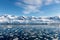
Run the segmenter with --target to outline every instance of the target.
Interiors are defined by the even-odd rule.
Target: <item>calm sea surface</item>
[[[60,25],[0,25],[0,40],[60,40]]]

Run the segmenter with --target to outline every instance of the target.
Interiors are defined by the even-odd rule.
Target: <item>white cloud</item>
[[[31,5],[24,8],[26,9],[22,12],[25,14],[29,14],[34,11],[36,11],[36,7],[35,6],[31,6]]]
[[[46,0],[45,3],[45,5],[49,5],[54,3],[58,3],[56,4],[60,3],[60,0]]]
[[[49,5],[53,3],[53,0],[46,0],[45,3],[45,5]]]
[[[15,3],[17,5],[24,8],[23,12],[24,14],[37,13],[41,13],[40,7],[41,9],[42,5],[49,5],[55,3],[60,3],[60,0],[44,0],[46,1],[42,0],[21,0],[23,1],[20,0],[19,1]],[[44,13],[43,10],[42,12]]]
[[[40,13],[40,10],[39,9],[42,5],[42,0],[24,0],[22,1],[26,4],[24,8],[25,10],[22,12],[25,14],[36,13]]]
[[[23,2],[30,5],[37,6],[41,5],[42,4],[42,0],[24,0]]]
[[[55,0],[55,3],[60,3],[60,0]]]

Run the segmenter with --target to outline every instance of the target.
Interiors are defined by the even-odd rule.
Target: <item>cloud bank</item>
[[[59,4],[60,4],[60,0],[17,0],[19,1],[15,2],[15,4],[25,9],[23,11],[24,14],[37,13],[45,13],[39,9],[44,5],[47,5],[45,6],[50,5],[54,3]]]

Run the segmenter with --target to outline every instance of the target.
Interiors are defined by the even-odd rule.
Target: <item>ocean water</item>
[[[0,40],[60,40],[60,25],[0,25]]]

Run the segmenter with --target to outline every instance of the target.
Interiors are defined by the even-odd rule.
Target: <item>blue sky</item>
[[[17,15],[22,16],[22,15],[29,16],[60,16],[60,0],[0,0],[0,15],[7,14],[13,15]]]

